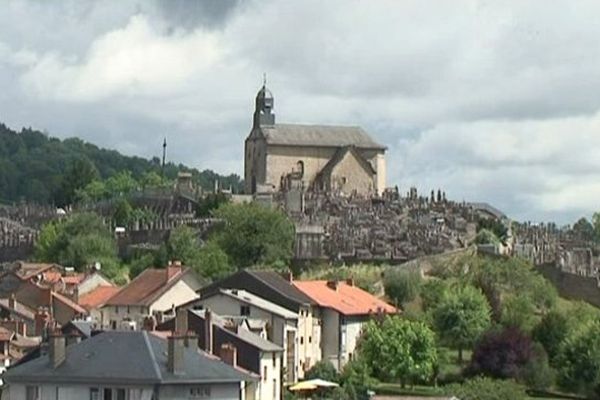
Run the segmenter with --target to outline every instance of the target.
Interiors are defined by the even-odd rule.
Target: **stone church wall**
[[[366,171],[356,157],[349,151],[331,172],[331,178],[330,187],[335,192],[340,191],[348,195],[352,194],[353,192],[365,194],[368,193],[374,193],[376,189],[372,174]]]
[[[302,161],[304,166],[303,183],[308,186],[313,182],[317,174],[327,163],[333,156],[336,150],[335,148],[309,147],[288,146],[269,146],[266,161],[267,165],[266,172],[267,183],[274,184],[277,191],[279,189],[281,177],[297,169],[298,162]]]

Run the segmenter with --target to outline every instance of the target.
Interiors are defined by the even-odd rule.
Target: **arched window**
[[[300,175],[298,176],[303,177],[304,171],[304,162],[301,160],[299,160],[296,165],[296,172]]]

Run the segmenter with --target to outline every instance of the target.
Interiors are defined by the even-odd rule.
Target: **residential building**
[[[204,351],[220,356],[220,350],[224,346],[234,347],[237,352],[237,365],[242,368],[255,374],[259,377],[253,397],[258,400],[267,400],[280,399],[282,392],[282,362],[283,348],[248,330],[242,325],[238,325],[229,319],[220,316],[210,310],[195,310],[179,308],[176,317],[157,326],[157,331],[184,331],[193,332],[198,338],[198,346]]]
[[[293,284],[306,295],[318,304],[322,331],[321,342],[322,355],[323,359],[329,360],[337,369],[341,369],[347,362],[351,360],[364,324],[376,315],[397,313],[397,309],[367,292],[354,285],[354,281],[350,279],[346,281],[326,281],[322,280],[308,281],[294,281]]]
[[[297,349],[298,360],[300,367],[293,378],[287,380],[292,381],[303,378],[305,372],[321,359],[321,350],[320,346],[321,336],[321,323],[318,317],[317,304],[309,297],[293,285],[293,276],[289,273],[282,275],[274,271],[242,270],[210,285],[202,288],[199,292],[202,300],[223,289],[234,289],[243,290],[293,312],[298,315],[295,345]],[[247,323],[252,324],[252,318],[247,318]],[[289,347],[293,344],[290,343],[283,347]],[[288,370],[288,374],[293,373]]]
[[[295,382],[304,360],[300,360],[298,353],[298,328],[299,314],[271,302],[244,290],[238,289],[221,289],[216,292],[186,304],[185,307],[199,310],[206,309],[224,317],[233,320],[235,324],[239,326],[241,321],[247,318],[265,321],[268,340],[284,348],[283,365],[286,371],[286,382]]]
[[[3,376],[6,386],[2,391],[11,400],[53,400],[58,399],[125,400],[218,399],[245,400],[247,391],[251,394],[256,378],[236,367],[234,354],[229,365],[194,348],[193,342],[187,342],[184,336],[175,333],[165,340],[146,331],[108,331],[67,347],[64,336],[52,335],[49,341],[48,354],[18,365],[8,370]]]
[[[78,301],[79,305],[83,307],[88,311],[90,320],[94,322],[99,327],[103,326],[102,308],[110,298],[112,298],[120,289],[119,287],[101,285],[79,296]]]
[[[174,315],[174,311],[177,306],[197,298],[196,290],[201,287],[201,283],[192,270],[179,264],[174,264],[162,269],[149,268],[144,271],[110,298],[100,309],[100,326],[106,329],[128,329],[133,330],[140,329],[147,317],[153,316],[157,321],[162,322],[164,315]]]

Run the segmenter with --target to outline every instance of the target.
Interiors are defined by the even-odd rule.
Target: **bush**
[[[524,372],[524,368],[530,363],[534,356],[534,352],[533,343],[529,337],[517,328],[512,327],[510,328],[505,328],[499,331],[493,330],[485,334],[475,347],[470,364],[467,370],[467,375],[484,375],[495,378],[504,379],[520,379]]]
[[[384,280],[384,286],[386,295],[398,306],[411,301],[418,295],[422,282],[422,278],[419,271],[413,270],[403,269],[397,268],[390,269],[385,273]]]
[[[528,398],[526,393],[524,387],[510,380],[496,380],[483,377],[479,377],[467,381],[462,384],[455,384],[447,386],[444,388],[447,395],[456,397],[462,400],[524,400]]]
[[[521,373],[523,381],[528,387],[538,391],[546,391],[554,385],[556,372],[550,367],[549,363],[548,356],[542,345],[538,343],[534,343],[533,356],[529,363],[524,366]]]
[[[332,363],[326,360],[321,360],[316,363],[313,367],[309,369],[305,375],[305,380],[314,379],[321,379],[333,382],[339,382],[340,378],[339,374],[335,368]]]

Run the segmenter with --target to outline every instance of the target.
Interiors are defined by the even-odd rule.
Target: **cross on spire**
[[[267,79],[267,75],[265,71],[263,74],[263,86],[266,87]]]

